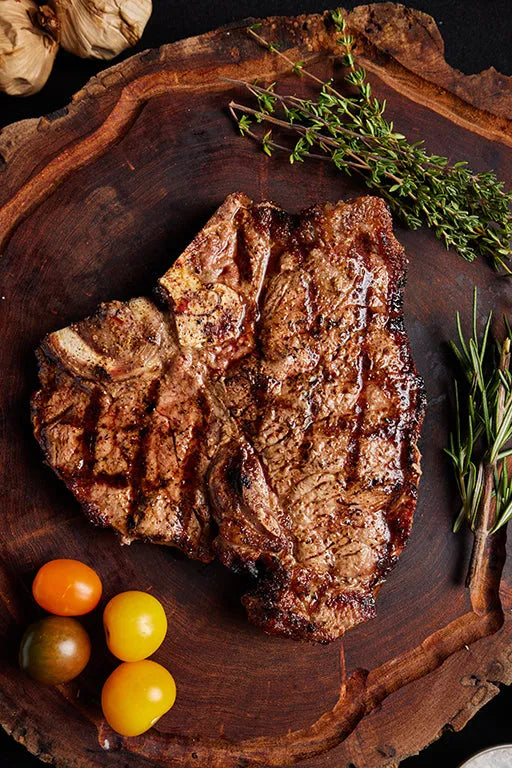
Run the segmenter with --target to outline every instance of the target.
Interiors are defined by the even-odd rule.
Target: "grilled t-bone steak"
[[[146,298],[103,304],[94,316],[47,336],[38,352],[41,388],[33,397],[33,425],[48,462],[71,489],[92,521],[117,529],[125,543],[137,538],[177,546],[191,557],[206,561],[216,556],[230,568],[249,570],[256,586],[242,599],[252,622],[272,633],[318,641],[332,641],[348,628],[373,616],[376,590],[402,550],[410,531],[420,472],[417,442],[424,409],[423,389],[412,360],[402,316],[403,250],[394,237],[386,203],[375,197],[318,206],[293,217],[269,202],[255,204],[242,194],[231,195],[158,284],[159,305]]]

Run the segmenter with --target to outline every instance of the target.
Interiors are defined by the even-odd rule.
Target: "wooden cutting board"
[[[1,385],[0,454],[0,722],[42,760],[64,767],[165,765],[210,768],[299,765],[309,768],[381,768],[394,765],[436,739],[445,728],[461,728],[512,676],[512,570],[505,558],[505,535],[493,537],[483,589],[472,606],[463,585],[471,540],[450,531],[457,502],[442,450],[446,440],[451,375],[445,341],[453,334],[456,307],[468,320],[473,283],[480,287],[480,312],[511,310],[511,284],[493,274],[485,263],[468,264],[442,248],[429,232],[396,231],[411,256],[406,298],[406,320],[417,365],[425,379],[429,405],[422,438],[423,476],[413,533],[407,549],[379,595],[377,619],[351,630],[344,639],[324,648],[266,636],[248,624],[239,602],[240,581],[220,566],[195,563],[166,548],[139,543],[122,549],[113,534],[89,526],[72,497],[44,464],[30,428],[28,401],[36,382],[35,348],[43,335],[89,314],[100,301],[146,294],[227,194],[240,189],[257,200],[269,198],[294,211],[320,200],[334,200],[362,193],[365,188],[316,161],[290,166],[285,157],[269,159],[234,130],[225,105],[238,93],[220,77],[286,79],[281,62],[254,43],[242,23],[139,55],[100,74],[76,95],[69,107],[47,117],[11,125],[0,134],[0,357]],[[129,587],[150,590],[164,602],[169,618],[169,635],[155,657],[173,672],[179,689],[176,706],[148,735],[124,741],[105,727],[99,706],[100,686],[115,664],[104,647],[99,611],[83,620],[94,638],[93,660],[80,678],[67,686],[44,689],[21,676],[15,660],[22,629],[39,615],[29,592],[36,569],[49,558],[65,556],[83,559],[99,569],[107,598]],[[425,138],[430,151],[469,161],[477,169],[494,168],[503,179],[512,181],[512,80],[492,71],[464,77],[444,62],[442,39],[431,17],[387,3],[357,8],[348,15],[360,61],[367,67],[377,96],[387,99],[389,116],[411,140]],[[334,35],[321,16],[266,19],[262,34],[292,49],[291,58],[308,58],[319,73],[341,76]]]

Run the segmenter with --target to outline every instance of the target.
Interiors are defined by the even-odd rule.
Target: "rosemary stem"
[[[475,531],[470,561],[465,585],[469,589],[471,598],[477,593],[482,580],[482,566],[484,558],[484,552],[486,540],[491,527],[490,523],[492,508],[492,495],[494,484],[494,474],[496,467],[495,463],[485,464],[484,471],[484,487],[478,515],[478,523]]]
[[[466,586],[470,591],[472,598],[478,592],[482,579],[482,568],[486,539],[493,526],[491,518],[493,510],[492,500],[495,482],[494,478],[498,469],[498,462],[495,460],[484,464],[484,481],[483,492],[477,519],[478,521],[475,532],[469,567],[466,579]],[[510,339],[506,339],[502,344],[499,367],[502,372],[508,371],[511,357],[510,344]],[[505,389],[502,382],[499,383],[496,417],[497,429],[502,422],[505,404]],[[476,605],[477,601],[473,601]]]
[[[500,362],[500,371],[506,371],[509,369],[511,357],[511,350],[510,337],[504,340],[501,351]],[[498,408],[502,416],[504,407],[505,399],[505,390],[502,383],[500,386],[499,393]]]

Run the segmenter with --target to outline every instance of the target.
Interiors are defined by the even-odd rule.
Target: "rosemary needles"
[[[364,69],[355,64],[353,37],[348,34],[346,20],[339,9],[331,15],[347,72],[345,79],[351,91],[345,96],[330,81],[324,82],[306,69],[305,62],[292,60],[273,43],[267,41],[252,27],[249,31],[258,42],[283,59],[296,75],[307,78],[320,89],[315,99],[278,94],[275,83],[265,86],[258,83],[238,81],[255,99],[254,107],[232,101],[229,106],[242,134],[250,136],[260,142],[265,153],[270,156],[276,150],[288,152],[291,163],[317,158],[328,159],[343,173],[361,175],[368,187],[386,199],[392,210],[408,227],[415,229],[426,223],[447,248],[452,248],[466,260],[472,261],[479,255],[486,257],[494,269],[511,274],[512,193],[504,191],[504,185],[491,170],[474,174],[464,162],[450,163],[446,157],[428,154],[422,141],[411,143],[384,118],[386,104],[374,98]],[[276,134],[292,137],[292,142],[279,138]]]
[[[472,334],[467,340],[463,332],[460,317],[457,312],[458,344],[450,342],[459,365],[459,376],[455,383],[456,420],[454,432],[450,435],[449,446],[446,451],[452,462],[461,499],[461,509],[453,525],[456,532],[466,519],[475,536],[466,585],[471,588],[477,581],[482,561],[486,537],[505,525],[512,516],[512,479],[507,462],[512,455],[512,374],[510,365],[512,332],[509,322],[505,317],[505,337],[501,343],[496,343],[491,336],[491,312],[480,335],[478,330],[477,315],[477,292],[474,288]]]

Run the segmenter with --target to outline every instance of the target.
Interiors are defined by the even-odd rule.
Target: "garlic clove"
[[[59,19],[61,42],[64,49],[83,58],[111,59],[127,48],[136,44],[141,37],[152,11],[152,0],[49,0]]]
[[[58,44],[52,34],[57,34],[57,23],[55,15],[50,9],[40,9],[34,0],[0,0],[0,90],[12,95],[27,96],[37,92],[44,86],[51,72],[58,48]]]

